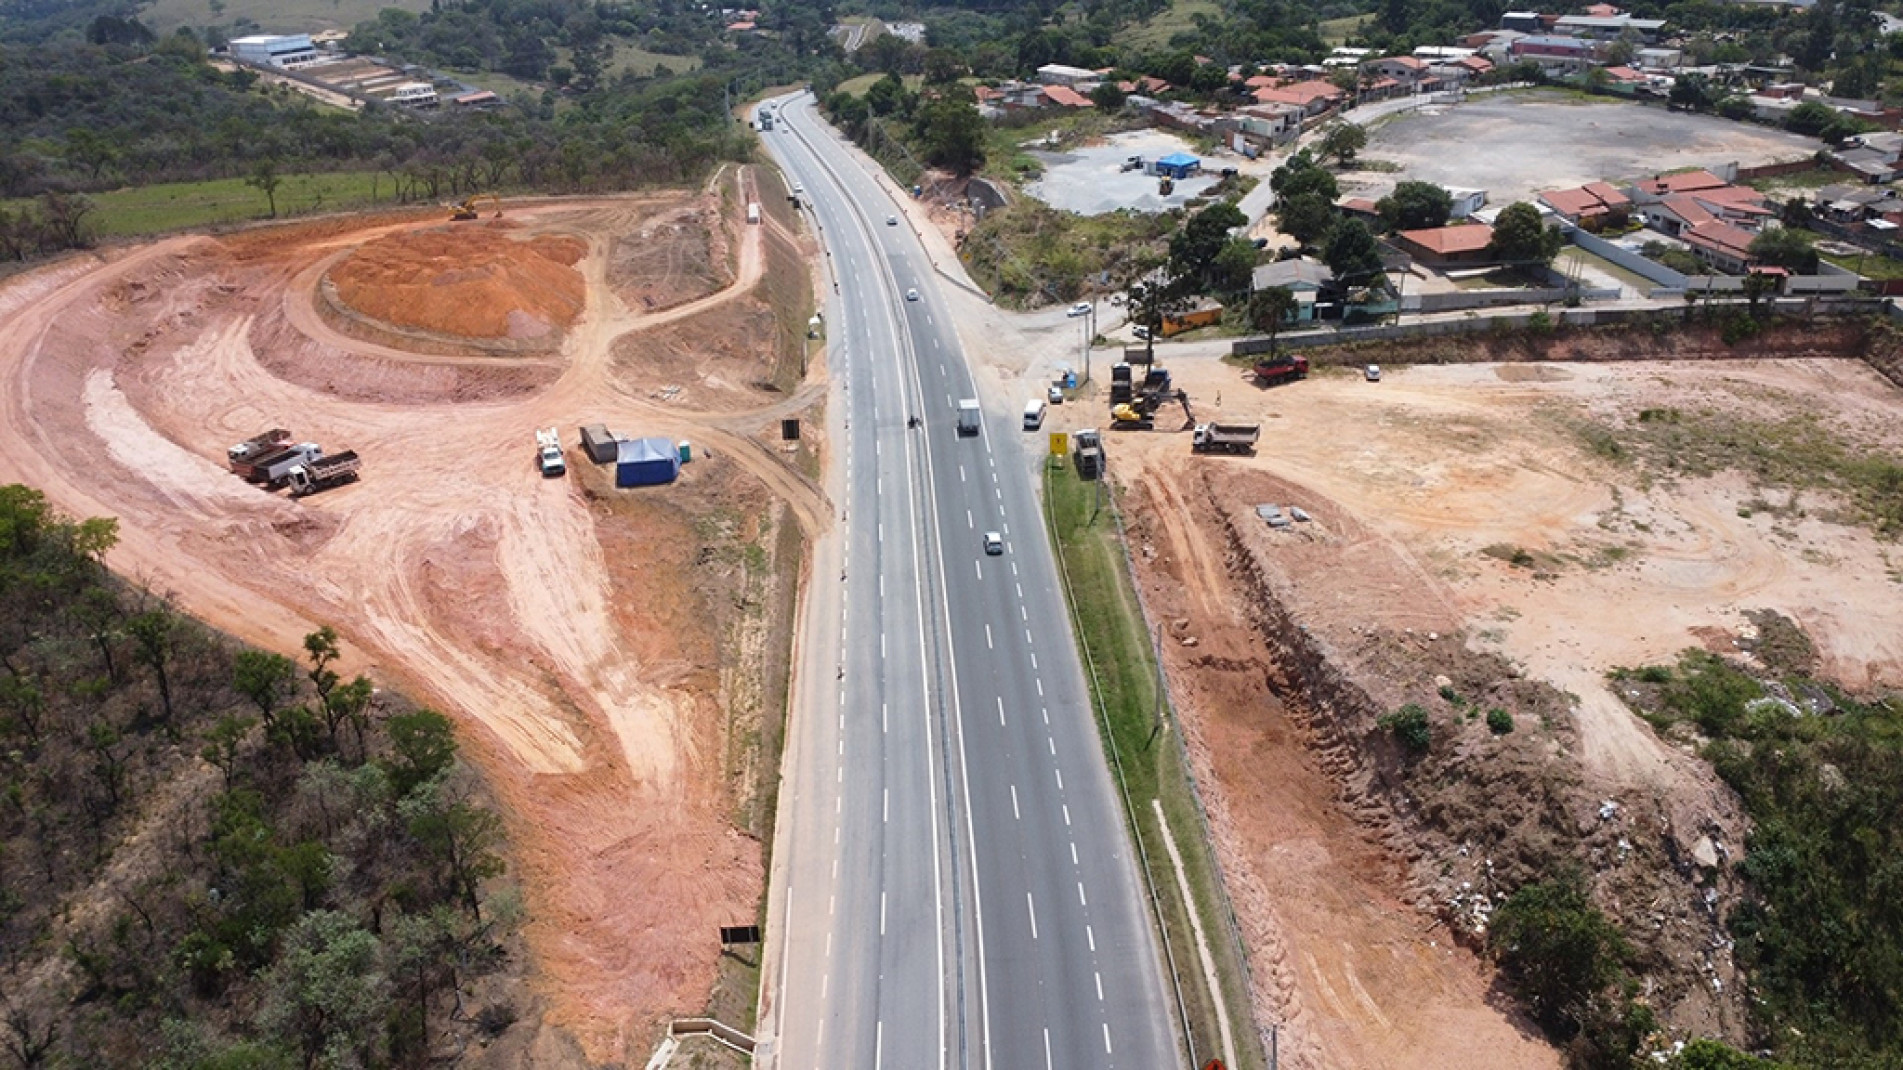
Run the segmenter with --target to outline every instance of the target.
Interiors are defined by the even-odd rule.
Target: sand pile
[[[457,225],[391,234],[364,244],[327,273],[340,301],[363,315],[397,326],[461,337],[539,339],[570,324],[584,306],[584,279],[573,266],[586,253],[585,243],[571,237],[547,236],[518,240],[495,226]]]

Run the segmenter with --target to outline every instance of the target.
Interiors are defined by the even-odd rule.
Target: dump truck
[[[1260,382],[1267,386],[1280,382],[1305,378],[1309,370],[1309,362],[1306,356],[1283,354],[1257,361],[1254,367],[1254,373]]]
[[[1079,477],[1083,479],[1098,479],[1103,470],[1104,462],[1100,433],[1095,428],[1076,431],[1072,437],[1076,447],[1076,467]]]
[[[1119,363],[1112,366],[1112,380],[1110,398],[1112,404],[1128,403],[1133,396],[1132,385],[1132,369],[1128,363]]]
[[[291,468],[322,455],[322,449],[316,444],[307,442],[270,451],[234,465],[233,470],[250,482],[264,484],[274,487],[280,485]]]
[[[756,202],[750,202],[747,206],[747,223],[751,225],[758,225],[761,221],[761,212],[760,205]]]
[[[538,467],[545,478],[565,475],[565,458],[556,427],[550,427],[536,431]]]
[[[1154,426],[1153,419],[1147,414],[1129,404],[1119,404],[1111,409],[1112,430],[1151,430]]]
[[[981,412],[979,401],[974,398],[967,398],[959,401],[957,405],[957,432],[960,436],[980,434]]]
[[[233,471],[243,474],[242,469],[251,461],[268,453],[279,451],[291,441],[291,431],[281,428],[274,428],[228,448],[228,462]]]
[[[1195,425],[1192,437],[1192,451],[1198,453],[1252,453],[1259,437],[1261,425],[1211,422]]]
[[[360,459],[355,450],[346,450],[336,454],[320,456],[293,467],[286,474],[285,479],[289,486],[291,496],[300,497],[354,481],[359,478]]]

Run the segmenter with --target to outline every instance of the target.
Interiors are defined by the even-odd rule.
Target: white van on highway
[[[1032,399],[1026,403],[1023,415],[1023,429],[1027,431],[1035,431],[1040,428],[1045,415],[1047,403],[1041,399]]]

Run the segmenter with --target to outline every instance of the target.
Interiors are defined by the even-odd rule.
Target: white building
[[[1036,72],[1036,79],[1041,84],[1074,87],[1087,83],[1095,83],[1101,81],[1101,76],[1092,70],[1052,63],[1039,67]]]
[[[418,107],[433,107],[439,104],[438,94],[432,85],[422,82],[409,82],[396,86],[388,100],[392,103]]]
[[[254,65],[290,68],[306,65],[316,61],[319,57],[309,34],[291,35],[257,35],[235,38],[228,43],[229,53],[235,59]]]

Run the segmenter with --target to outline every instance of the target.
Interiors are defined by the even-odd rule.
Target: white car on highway
[[[1079,302],[1068,309],[1066,315],[1072,318],[1088,315],[1093,309],[1092,303],[1086,302]]]
[[[984,548],[987,555],[997,556],[1003,553],[1004,547],[1001,535],[997,532],[993,531],[984,533]]]
[[[919,300],[919,292],[914,288],[906,290],[906,300],[909,302],[915,302]]]
[[[898,217],[895,215],[888,215],[886,222],[888,226],[898,226]]]

